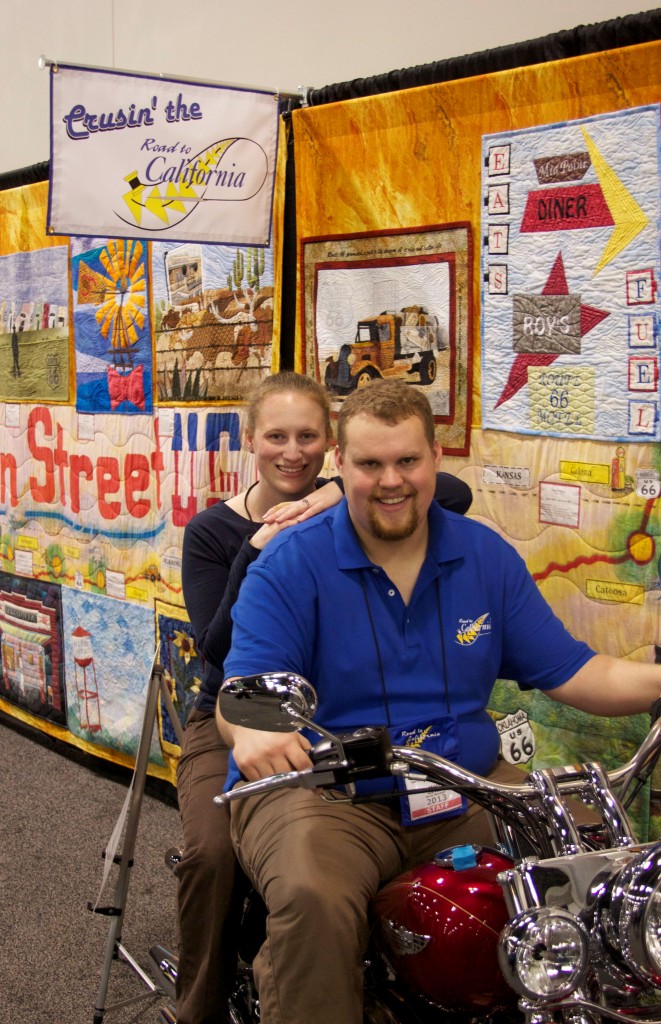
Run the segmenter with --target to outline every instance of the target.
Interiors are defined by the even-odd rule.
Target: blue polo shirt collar
[[[346,498],[343,498],[335,510],[332,529],[338,568],[344,570],[372,568],[373,564],[363,550],[349,514]],[[464,554],[464,549],[460,538],[452,523],[451,518],[433,501],[428,511],[429,529],[429,540],[427,558],[439,565],[461,559]]]

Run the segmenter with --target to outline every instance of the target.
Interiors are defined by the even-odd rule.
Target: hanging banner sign
[[[277,94],[54,64],[51,68],[51,141],[48,231],[55,234],[191,241],[245,245],[269,245],[278,122],[278,98]]]

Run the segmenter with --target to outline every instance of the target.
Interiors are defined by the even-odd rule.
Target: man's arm
[[[240,772],[249,782],[278,773],[305,769],[311,767],[311,761],[306,752],[310,749],[310,742],[299,732],[289,733],[276,733],[250,729],[240,726],[232,725],[224,719],[217,704],[216,709],[216,723],[223,739],[233,750],[234,758]]]
[[[301,550],[300,539],[306,531],[315,529],[311,523],[301,528],[303,532],[288,530],[268,545],[258,560],[252,564],[243,582],[233,612],[232,645],[224,666],[225,679],[231,680],[241,676],[284,670],[312,679],[314,673],[312,657],[317,620],[316,582],[305,550]],[[311,764],[306,752],[311,744],[301,733],[275,733],[232,725],[223,719],[221,712],[216,709],[218,727],[226,743],[233,748],[234,762],[244,777],[251,781],[276,773],[309,768]]]
[[[567,682],[551,690],[546,690],[547,695],[553,699],[582,711],[604,717],[625,715],[648,712],[651,706],[661,695],[661,664],[640,663],[605,655],[597,654],[583,665]]]

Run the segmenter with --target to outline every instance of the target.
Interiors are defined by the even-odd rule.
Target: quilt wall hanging
[[[483,425],[494,429],[628,441],[661,439],[657,310],[661,128],[658,104],[565,123],[487,136],[483,139],[483,218],[482,281]]]
[[[0,254],[0,402],[41,401],[51,403],[68,403],[72,389],[70,377],[72,367],[69,344],[70,315],[68,269],[68,239],[44,235],[45,213],[44,199],[33,204],[26,200],[23,190],[14,189],[0,192],[0,224],[4,243]]]
[[[445,450],[455,454],[468,454],[471,390],[471,293],[472,259],[471,231],[467,223],[414,231],[372,232],[344,237],[307,238],[303,244],[302,273],[304,284],[303,363],[324,382],[334,405],[356,388],[374,379],[387,377],[414,381],[428,396]]]
[[[211,401],[244,401],[248,392],[270,369],[273,361],[274,269],[272,248],[188,244],[176,247],[163,242],[153,242],[151,262],[155,325],[156,392],[158,403],[187,406]]]
[[[203,673],[181,593],[181,549],[184,526],[197,511],[240,490],[256,478],[251,455],[241,447],[243,402],[249,389],[278,366],[277,328],[279,283],[274,252],[281,244],[278,233],[268,248],[143,242],[139,239],[63,238],[46,235],[47,183],[0,191],[0,387],[5,388],[0,406],[0,710],[98,756],[129,765],[135,758],[152,661],[156,652],[178,713],[184,721]],[[164,707],[159,707],[159,734],[151,746],[150,773],[175,781],[176,735]],[[282,202],[278,197],[275,223],[280,224]]]
[[[418,304],[424,316],[439,315],[428,292],[417,299],[393,290],[373,291],[370,304],[346,271],[362,261],[386,261],[384,235],[394,249],[433,230],[437,237],[462,225],[475,255],[469,273],[469,333],[464,351],[470,362],[460,380],[472,388],[471,400],[456,404],[452,426],[437,416],[437,435],[447,451],[443,467],[460,475],[474,489],[471,515],[502,534],[521,552],[545,597],[574,634],[601,651],[643,662],[661,660],[661,477],[659,366],[661,315],[659,288],[661,42],[652,43],[499,73],[303,109],[293,113],[298,189],[297,198],[300,268],[299,366],[329,384],[337,407],[343,399],[342,350],[371,375],[389,376],[396,364],[379,365],[375,339],[385,314],[405,317],[405,306]],[[589,724],[545,699],[527,700],[505,681],[494,692],[491,711],[501,724],[503,754],[521,766],[576,760],[588,734],[608,763],[620,763],[646,726],[592,718]],[[452,399],[440,352],[434,389],[412,364],[408,380],[438,401],[442,388]],[[652,831],[661,834],[660,799],[640,811]],[[464,446],[447,432],[458,429],[463,417]],[[362,353],[371,344],[374,369]]]

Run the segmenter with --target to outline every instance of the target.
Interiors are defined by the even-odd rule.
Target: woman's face
[[[324,412],[317,402],[308,396],[293,392],[269,394],[259,405],[253,434],[247,433],[245,438],[253,448],[261,482],[267,485],[281,500],[290,500],[307,495],[314,489],[314,482],[323,465],[325,453],[330,439],[326,435]]]

